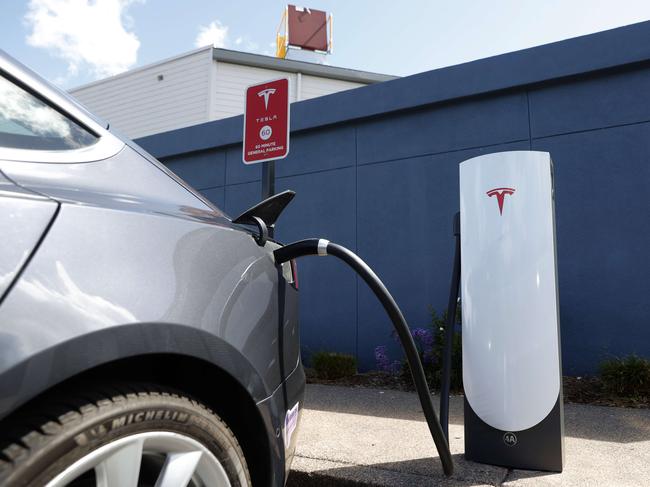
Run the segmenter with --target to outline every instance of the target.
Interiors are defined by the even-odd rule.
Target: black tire
[[[203,404],[183,394],[163,387],[129,384],[97,389],[83,393],[60,395],[56,398],[44,398],[19,416],[15,416],[0,424],[3,438],[9,430],[21,432],[8,442],[4,439],[0,457],[0,487],[43,486],[66,468],[95,449],[125,436],[152,431],[166,431],[180,433],[199,442],[213,453],[226,471],[233,487],[247,487],[252,484],[243,452],[233,433],[221,419]]]

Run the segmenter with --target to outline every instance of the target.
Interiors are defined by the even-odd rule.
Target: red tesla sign
[[[248,164],[284,158],[289,154],[289,79],[279,79],[248,87],[246,91],[244,122],[243,147],[243,162]]]

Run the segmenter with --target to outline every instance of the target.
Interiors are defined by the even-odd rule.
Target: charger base
[[[477,462],[517,469],[535,470],[557,472],[561,472],[563,468],[563,415],[562,394],[560,393],[554,407],[542,421],[529,429],[513,432],[499,430],[485,423],[473,410],[466,397],[464,403],[465,459]]]

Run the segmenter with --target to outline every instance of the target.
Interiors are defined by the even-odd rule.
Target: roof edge
[[[283,59],[271,56],[231,50],[222,48],[213,48],[213,60],[249,66],[295,73],[299,73],[333,79],[369,84],[382,82],[399,78],[396,76],[388,75],[352,69],[293,60]]]
[[[550,82],[555,80],[620,68],[650,61],[650,21],[639,23],[482,59],[332,94],[291,104],[291,131],[306,130],[428,105]],[[242,143],[242,115],[144,137],[139,142],[158,157],[167,157],[179,154]],[[192,141],[181,146],[174,141],[174,135],[185,141]]]

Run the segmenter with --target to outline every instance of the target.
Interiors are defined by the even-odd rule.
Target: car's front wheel
[[[234,435],[219,417],[199,402],[177,392],[158,387],[127,384],[116,389],[80,394],[75,398],[50,399],[34,408],[18,422],[40,425],[22,434],[2,450],[6,461],[0,460],[0,485],[15,486],[81,487],[90,486],[112,487],[251,486],[251,481],[243,453]],[[16,424],[1,424],[2,429],[16,429]],[[57,419],[42,422],[37,420],[53,416]]]

